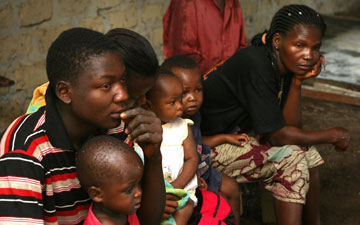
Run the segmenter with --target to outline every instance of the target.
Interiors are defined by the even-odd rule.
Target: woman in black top
[[[302,129],[301,118],[301,84],[306,79],[315,77],[320,73],[322,57],[320,53],[320,49],[326,26],[321,15],[305,5],[289,5],[280,9],[274,16],[269,30],[255,36],[252,41],[252,46],[238,51],[228,60],[212,69],[209,73],[204,75],[204,102],[201,110],[202,116],[202,122],[201,127],[203,135],[209,136],[221,133],[231,133],[244,132],[255,134],[259,138],[252,138],[250,145],[236,146],[229,140],[219,140],[215,143],[206,143],[207,138],[203,137],[204,143],[215,147],[212,156],[213,165],[226,174],[236,178],[238,182],[262,181],[267,190],[272,191],[275,198],[275,205],[279,224],[301,224],[301,212],[306,199],[305,211],[306,224],[320,224],[319,211],[319,184],[317,166],[324,162],[314,147],[303,147],[318,144],[330,143],[334,145],[336,150],[343,151],[348,147],[350,136],[348,130],[341,128],[335,128],[311,131]]]

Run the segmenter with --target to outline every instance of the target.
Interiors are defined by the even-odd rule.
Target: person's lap
[[[275,147],[270,145],[262,144],[252,136],[250,141],[242,147],[229,144],[220,145],[212,149],[211,156],[211,162],[213,167],[225,174],[236,179],[238,183],[245,183],[258,181],[263,183],[264,187],[273,193],[274,197],[282,201],[298,203],[304,203],[309,184],[309,169],[322,164],[323,160],[314,146],[306,148],[294,145],[288,145],[280,147]]]

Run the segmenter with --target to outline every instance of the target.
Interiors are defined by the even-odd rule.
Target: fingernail
[[[128,129],[126,127],[125,132],[127,135],[128,133]]]
[[[121,119],[122,118],[126,117],[126,113],[122,112],[120,115]]]

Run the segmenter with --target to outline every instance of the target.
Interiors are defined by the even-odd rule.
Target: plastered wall
[[[0,132],[12,120],[25,112],[31,97],[33,89],[47,80],[44,63],[48,47],[52,42],[63,30],[73,27],[81,26],[104,32],[116,27],[123,27],[132,29],[147,37],[155,49],[160,61],[163,61],[162,46],[162,19],[170,0],[0,0],[0,76],[6,77],[16,81],[12,87],[0,87]],[[331,15],[350,9],[358,0],[305,0],[301,1],[281,0],[240,0],[245,21],[246,35],[248,39],[258,32],[264,30],[269,24],[272,16],[281,6],[291,3],[301,3],[306,4],[324,14]]]

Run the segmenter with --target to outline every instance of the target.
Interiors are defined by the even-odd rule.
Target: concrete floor
[[[321,50],[324,54],[327,65],[325,70],[319,76],[319,78],[340,81],[360,85],[360,19],[350,19],[330,17],[325,17],[328,29],[326,33]]]

